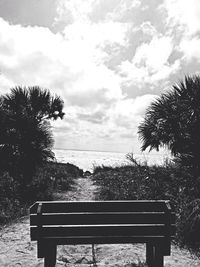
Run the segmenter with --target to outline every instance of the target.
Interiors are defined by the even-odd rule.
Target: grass
[[[197,186],[197,182],[187,168],[180,165],[174,162],[169,161],[162,166],[148,166],[146,163],[144,164],[132,161],[130,165],[118,167],[111,167],[99,166],[94,168],[93,180],[100,188],[97,199],[104,200],[121,200],[158,199],[165,199],[170,200],[175,209],[176,215],[176,241],[179,245],[188,247],[193,249],[198,250],[200,245],[200,187]]]
[[[74,183],[75,179],[83,175],[83,171],[74,165],[67,163],[68,164],[52,162],[48,162],[42,166],[38,168],[33,178],[32,182],[25,186],[24,188],[21,184],[19,178],[11,177],[8,172],[4,172],[0,173],[0,224],[4,224],[25,214],[27,214],[28,209],[31,204],[38,200],[53,200],[54,192],[57,191],[68,191]]]

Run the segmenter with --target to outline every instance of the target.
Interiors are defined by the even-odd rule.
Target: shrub
[[[2,172],[0,175],[0,193],[1,191],[0,198],[0,224],[7,222],[11,218],[15,218],[22,214],[23,214],[23,208],[19,200],[19,184],[6,172]]]
[[[176,241],[182,245],[187,245],[194,248],[200,246],[200,197],[199,190],[200,192],[199,179],[195,180],[187,168],[173,162],[169,162],[162,166],[148,166],[145,164],[134,164],[129,166],[115,167],[107,167],[101,166],[95,168],[93,178],[95,182],[100,188],[97,198],[105,200],[117,200],[130,199],[134,200],[141,199],[169,199],[175,208],[176,216],[176,230],[177,228]]]
[[[0,224],[5,223],[12,219],[20,216],[23,214],[27,213],[27,209],[34,201],[41,200],[52,200],[54,196],[53,193],[57,190],[69,190],[74,182],[74,179],[83,175],[83,171],[77,167],[71,164],[58,163],[54,162],[46,162],[42,167],[38,167],[36,172],[32,180],[29,184],[23,184],[21,177],[12,177],[6,172],[2,172],[0,175]]]
[[[83,170],[80,169],[76,166],[72,164],[68,163],[60,163],[48,162],[50,163],[46,164],[46,168],[49,174],[49,178],[53,181],[53,186],[54,190],[58,190],[65,191],[70,190],[72,185],[74,184],[74,179],[78,178],[83,176]]]
[[[44,168],[40,168],[36,173],[33,178],[32,182],[28,185],[26,186],[25,191],[22,195],[22,202],[27,203],[25,202],[31,203],[38,200],[52,200],[53,198],[53,182],[50,177],[48,169]]]
[[[177,234],[179,238],[180,243],[182,244],[186,244],[190,247],[194,249],[195,249],[199,248],[200,242],[200,199],[196,199],[189,203],[190,202],[185,202],[183,206],[182,204],[181,211],[178,218],[177,219],[177,223],[179,227],[177,229]]]
[[[26,193],[24,197],[24,199],[27,203],[27,201],[32,202],[38,200],[52,200],[53,198],[53,193],[58,190],[61,191],[66,191],[71,189],[71,187],[74,183],[74,179],[81,176],[84,172],[74,165],[67,163],[68,164],[61,163],[49,162],[45,164],[44,163],[43,167],[38,168],[33,180],[26,188]]]

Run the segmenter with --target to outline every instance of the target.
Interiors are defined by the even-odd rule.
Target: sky
[[[52,0],[0,0],[0,94],[8,93],[10,89],[18,85],[25,86],[38,85],[43,88],[48,88],[52,94],[58,94],[64,101],[65,105],[64,110],[66,114],[64,119],[52,123],[52,128],[55,140],[55,148],[128,152],[139,153],[141,145],[137,132],[138,126],[143,120],[146,109],[150,103],[176,83],[183,79],[185,75],[198,74],[200,69],[200,0]]]

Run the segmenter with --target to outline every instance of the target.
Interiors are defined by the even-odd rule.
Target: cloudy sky
[[[197,73],[200,69],[200,0],[53,0],[0,0],[0,93],[4,94],[12,87],[18,85],[37,85],[50,89],[52,93],[58,94],[64,99],[66,116],[64,120],[52,124],[55,138],[55,147],[59,148],[115,151],[128,152],[133,151],[137,153],[141,145],[138,139],[137,128],[145,114],[145,110],[151,102],[174,83],[179,81],[187,74]]]

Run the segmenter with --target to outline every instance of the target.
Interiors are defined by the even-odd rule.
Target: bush
[[[97,198],[105,200],[122,200],[153,199],[165,199],[170,200],[175,209],[176,215],[176,240],[180,244],[195,248],[200,245],[200,193],[199,179],[195,180],[187,168],[173,162],[169,162],[162,166],[148,166],[145,164],[134,164],[129,166],[115,167],[107,167],[101,166],[95,168],[93,178],[95,182],[100,188]]]
[[[19,200],[19,184],[6,172],[4,172],[0,174],[0,193],[1,191],[0,198],[0,224],[4,223],[10,220],[10,218],[15,218],[23,214],[24,210]]]
[[[23,200],[30,203],[37,200],[52,200],[53,198],[53,193],[56,191],[66,191],[71,189],[71,187],[74,183],[74,179],[83,175],[83,171],[74,165],[67,163],[68,164],[61,163],[49,162],[45,164],[44,163],[43,167],[38,168],[34,177],[33,178],[32,182],[25,188],[25,193],[23,196]]]
[[[65,163],[54,163],[52,162],[47,165],[49,169],[51,174],[51,178],[54,182],[54,189],[64,191],[70,190],[72,185],[74,184],[74,179],[83,176],[83,170],[80,169],[76,166],[72,164],[68,163],[64,164]]]
[[[37,172],[33,178],[32,182],[26,186],[24,193],[21,195],[22,197],[21,201],[25,203],[33,203],[34,201],[45,200],[52,200],[53,198],[53,182],[49,174],[49,170],[45,168],[40,168]]]
[[[0,173],[0,224],[5,223],[12,219],[20,216],[23,214],[27,213],[27,208],[34,202],[40,200],[53,200],[53,195],[56,190],[63,191],[69,190],[74,182],[74,179],[83,175],[83,171],[77,167],[68,163],[66,164],[62,163],[48,162],[41,167],[38,167],[32,181],[27,186],[20,177],[12,177],[6,172]]]
[[[184,206],[182,204],[181,211],[178,218],[177,219],[178,228],[177,229],[177,234],[179,238],[180,243],[182,244],[186,244],[190,247],[194,249],[199,249],[200,243],[200,199],[197,199],[191,202],[186,202]]]

